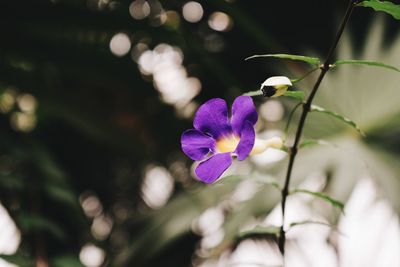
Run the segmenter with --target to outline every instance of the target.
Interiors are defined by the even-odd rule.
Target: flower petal
[[[217,180],[223,173],[232,163],[232,158],[231,153],[220,153],[222,154],[217,154],[202,162],[198,165],[195,171],[196,175],[200,178],[199,179],[205,183],[211,183]]]
[[[237,157],[239,161],[243,160],[249,155],[253,148],[255,141],[255,132],[253,124],[249,121],[246,121],[243,126],[240,135],[240,141],[236,149],[236,151]]]
[[[253,125],[257,122],[258,118],[258,114],[254,105],[252,98],[248,96],[240,96],[235,99],[235,100],[232,106],[232,113],[231,124],[234,131],[237,135],[240,135],[241,130],[244,125],[246,121],[248,121]]]
[[[208,101],[201,106],[196,113],[193,124],[194,128],[204,133],[210,134],[214,139],[218,139],[221,135],[228,134],[232,132],[228,117],[228,110],[226,102],[222,99],[218,98],[215,98]]]
[[[267,79],[262,83],[261,88],[265,86],[278,86],[283,85],[288,86],[292,86],[290,79],[285,76],[275,76]]]
[[[207,154],[215,147],[215,140],[211,137],[204,134],[199,131],[194,129],[191,129],[184,132],[181,137],[181,147],[184,153],[189,157],[194,160],[200,160],[204,159]]]

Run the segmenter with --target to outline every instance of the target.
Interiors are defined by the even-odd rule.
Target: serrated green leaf
[[[320,61],[318,58],[314,57],[308,57],[299,55],[285,54],[264,54],[262,55],[254,55],[249,57],[244,60],[247,60],[257,58],[267,57],[274,58],[288,59],[292,60],[301,61],[305,62],[313,66],[318,66],[320,65]]]
[[[327,141],[318,139],[319,140],[306,140],[301,143],[299,147],[302,148],[309,146],[316,145],[325,145],[334,146],[334,145]]]
[[[351,64],[352,65],[366,65],[371,66],[380,67],[400,72],[400,70],[397,68],[393,66],[385,64],[380,62],[367,60],[339,60],[334,63],[334,66],[339,65]]]
[[[252,229],[243,231],[238,233],[238,238],[243,239],[249,237],[259,236],[272,235],[278,235],[280,231],[280,227],[274,226],[257,226]]]
[[[344,212],[344,204],[341,202],[332,198],[324,193],[312,191],[304,189],[296,189],[292,192],[295,193],[303,193],[308,194],[323,200],[329,203],[333,206],[341,210],[341,212]]]
[[[336,118],[351,126],[355,129],[363,136],[365,136],[365,134],[354,121],[351,120],[335,112],[327,110],[321,107],[314,105],[312,105],[310,111],[314,112],[318,112],[322,113],[327,114]]]
[[[400,20],[400,5],[397,5],[389,1],[367,0],[369,1],[364,1],[358,4],[359,6],[368,7],[374,9],[375,11],[379,11],[384,12],[390,15],[394,18],[398,20]]]
[[[21,267],[30,267],[34,266],[34,260],[24,256],[17,254],[10,255],[0,254],[0,258],[12,264],[14,264]]]
[[[242,94],[245,96],[262,96],[263,94],[261,90],[256,90],[258,91],[252,91]]]
[[[305,96],[304,92],[302,91],[286,91],[284,94],[284,96],[289,97],[296,99],[300,101],[303,101]]]

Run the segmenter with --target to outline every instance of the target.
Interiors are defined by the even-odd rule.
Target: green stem
[[[288,117],[288,118],[285,128],[284,132],[285,136],[285,140],[286,140],[288,133],[290,125],[290,123],[292,119],[294,114],[298,107],[300,107],[303,103],[304,102],[300,102],[295,105],[295,106],[291,111]]]
[[[296,79],[291,80],[291,81],[293,84],[297,83],[301,81],[314,72],[319,69],[321,68],[319,67],[317,67],[312,69],[306,73],[301,77]]]
[[[350,0],[346,10],[346,12],[340,26],[335,38],[334,42],[330,48],[325,61],[321,68],[320,74],[307,100],[303,105],[303,109],[297,129],[293,146],[290,149],[290,154],[286,177],[284,186],[281,192],[282,198],[281,204],[282,212],[282,224],[280,229],[280,233],[278,243],[279,248],[283,256],[285,252],[286,233],[284,229],[285,215],[285,209],[287,197],[289,193],[289,187],[294,163],[298,150],[299,143],[301,138],[306,119],[311,107],[313,100],[326,73],[329,71],[333,56],[336,49],[339,41],[347,24],[349,20],[353,10],[357,3],[358,2],[354,0]]]

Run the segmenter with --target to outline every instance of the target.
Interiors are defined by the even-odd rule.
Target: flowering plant
[[[313,104],[314,99],[326,74],[333,68],[342,65],[352,64],[374,66],[399,71],[396,67],[375,61],[367,60],[333,60],[335,51],[351,15],[356,7],[367,7],[379,11],[385,12],[400,20],[400,6],[387,1],[369,0],[363,1],[349,0],[346,11],[335,38],[325,59],[321,62],[319,58],[288,54],[270,54],[253,56],[249,58],[267,57],[280,58],[305,62],[313,68],[303,76],[297,79],[290,79],[284,76],[270,77],[262,84],[260,90],[248,93],[237,98],[234,102],[232,108],[232,116],[229,121],[227,107],[223,99],[212,99],[201,106],[197,112],[194,121],[194,128],[183,133],[181,140],[182,149],[187,156],[196,161],[202,161],[198,166],[195,171],[200,180],[206,183],[211,183],[217,180],[232,163],[232,157],[236,157],[240,160],[244,160],[250,155],[261,152],[270,147],[281,148],[284,142],[287,146],[283,149],[288,152],[288,165],[283,185],[273,184],[280,189],[281,197],[282,223],[277,230],[273,228],[265,228],[265,233],[277,235],[279,250],[284,256],[287,229],[285,227],[286,203],[287,198],[290,193],[305,193],[325,201],[343,211],[344,204],[323,193],[300,189],[291,190],[290,185],[294,163],[300,148],[310,144],[317,144],[321,141],[310,141],[301,143],[303,130],[310,112],[317,112],[331,116],[354,128],[364,137],[364,133],[355,122],[336,112]],[[260,149],[257,141],[254,126],[257,121],[257,112],[252,101],[249,96],[262,96],[267,97],[274,97],[285,96],[294,98],[298,101],[289,116],[287,129],[297,108],[302,107],[302,111],[296,129],[293,140],[265,141]],[[303,91],[288,91],[289,87],[302,80],[307,76],[315,71],[319,71],[319,75],[306,98]],[[260,233],[264,229],[258,228],[256,232]]]
[[[268,140],[256,140],[256,136],[254,126],[258,119],[258,115],[252,99],[248,96],[239,96],[234,101],[232,107],[232,115],[230,119],[228,117],[228,108],[226,102],[222,99],[217,98],[209,100],[200,107],[195,116],[193,124],[194,128],[186,131],[182,134],[181,141],[182,149],[187,156],[196,161],[202,161],[197,167],[195,171],[200,180],[206,183],[211,183],[218,179],[222,174],[232,163],[232,158],[236,156],[239,161],[245,160],[250,154],[257,154],[262,152],[269,147],[281,148],[282,144],[280,138],[275,138]]]

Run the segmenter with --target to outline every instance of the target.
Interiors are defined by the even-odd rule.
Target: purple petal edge
[[[202,162],[198,165],[195,171],[196,174],[201,181],[208,184],[212,183],[218,179],[223,173],[232,163],[232,158],[231,153],[220,153],[222,154],[217,154]]]
[[[199,131],[194,129],[191,129],[184,132],[181,137],[181,147],[183,152],[189,157],[193,160],[201,160],[205,158],[211,150],[213,150],[215,146],[215,140],[211,137],[204,134]]]
[[[256,110],[255,106],[251,97],[247,96],[240,96],[235,99],[235,100],[232,106],[232,114],[231,123],[233,130],[236,134],[240,134],[241,131],[246,121],[250,122],[253,125],[257,122],[258,118],[258,114]]]
[[[232,131],[228,117],[228,108],[225,100],[218,98],[214,98],[204,103],[197,111],[193,122],[194,128],[204,133],[209,134],[215,139],[218,139],[221,135],[226,135],[232,132]]]
[[[240,135],[240,141],[237,147],[235,152],[236,152],[238,160],[241,161],[247,158],[254,146],[255,140],[255,132],[254,127],[252,123],[248,121],[245,121],[243,125]]]

